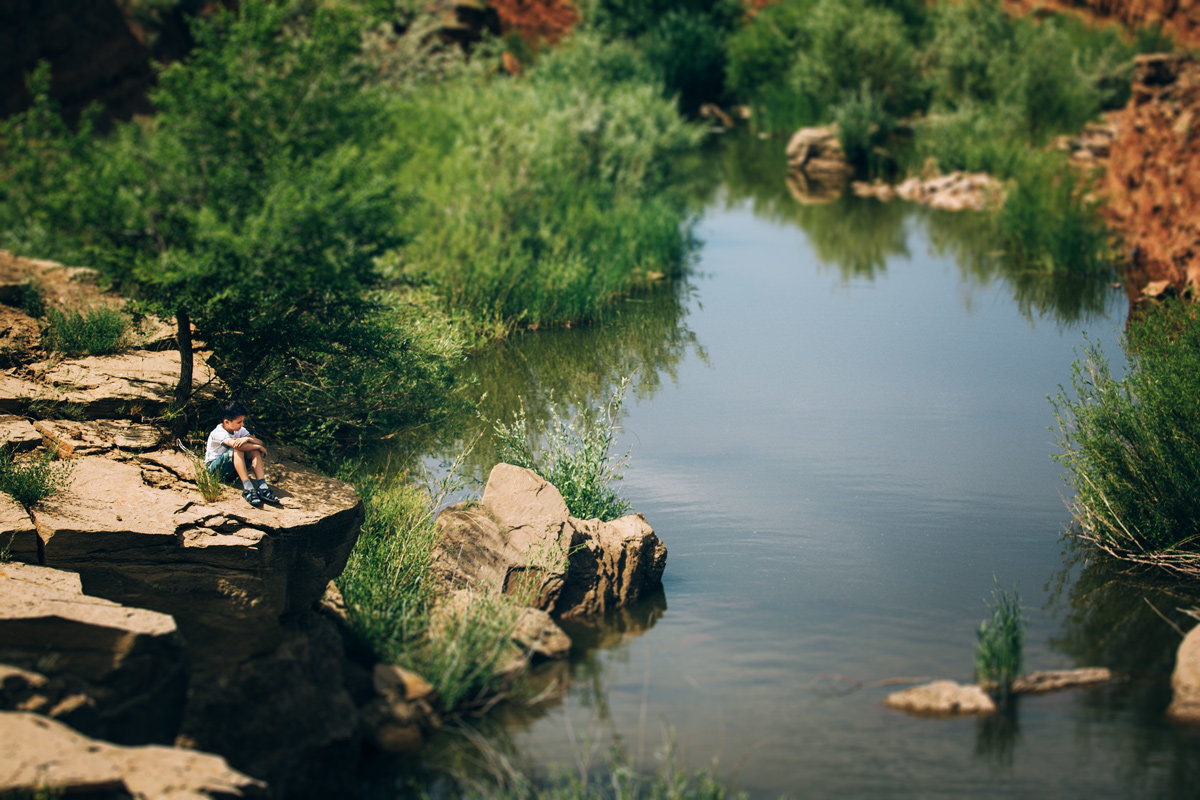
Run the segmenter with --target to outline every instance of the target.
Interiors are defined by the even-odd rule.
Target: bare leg
[[[240,480],[244,482],[249,480],[249,476],[246,465],[244,453],[238,450],[232,450],[232,459],[235,470]]]
[[[262,451],[252,451],[251,458],[251,467],[256,479],[260,481],[264,479],[265,473],[265,465]]]

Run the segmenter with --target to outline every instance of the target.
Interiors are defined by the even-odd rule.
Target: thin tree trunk
[[[175,410],[178,415],[172,422],[173,433],[178,437],[185,435],[188,427],[187,407],[192,393],[194,356],[190,319],[186,311],[181,310],[176,313],[177,331],[176,336],[180,359],[180,374],[174,397]]]

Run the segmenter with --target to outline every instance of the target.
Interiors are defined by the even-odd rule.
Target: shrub
[[[880,97],[870,89],[870,83],[864,82],[857,93],[846,95],[833,109],[833,120],[837,123],[840,140],[847,160],[857,168],[878,174],[886,165],[886,159],[880,156],[880,149],[891,137],[896,121],[884,108]]]
[[[1010,694],[1012,684],[1021,673],[1023,666],[1023,645],[1025,624],[1023,620],[1019,597],[1015,591],[1011,594],[997,586],[993,589],[992,612],[991,619],[982,621],[979,628],[975,655],[976,680],[981,684],[993,687],[1003,699]]]
[[[1195,499],[1200,489],[1200,342],[1200,323],[1196,307],[1174,302],[1150,309],[1142,318],[1133,320],[1122,342],[1126,360],[1123,379],[1114,377],[1101,347],[1091,343],[1073,366],[1071,391],[1063,388],[1053,402],[1062,452],[1055,457],[1068,468],[1067,480],[1075,492],[1072,508],[1080,536],[1119,558],[1155,565],[1200,578],[1200,519],[1195,512]]]
[[[9,444],[0,445],[0,489],[27,508],[34,506],[66,490],[70,485],[72,465],[69,461],[56,461],[56,452],[49,448],[42,454],[19,459],[14,447]]]
[[[601,316],[614,298],[636,291],[645,273],[679,274],[689,247],[686,203],[674,186],[677,154],[696,145],[700,131],[685,124],[655,86],[638,82],[639,59],[624,46],[603,44],[594,37],[574,36],[570,42],[541,58],[521,81],[462,80],[406,101],[396,136],[417,149],[399,178],[423,197],[404,221],[409,241],[384,261],[390,274],[398,280],[429,286],[443,297],[447,309],[480,320],[501,320],[508,326],[540,327],[590,321]],[[610,84],[594,76],[628,76],[628,80]]]
[[[69,310],[64,312],[54,308],[48,309],[45,315],[46,325],[42,340],[47,349],[70,356],[89,355],[105,355],[117,352],[126,345],[130,324],[129,318],[117,309],[109,306],[102,306],[87,310]]]
[[[44,290],[39,282],[31,280],[17,285],[14,294],[12,305],[20,309],[30,316],[36,318],[41,318],[46,314],[47,308]]]
[[[1084,198],[1077,174],[1070,166],[1062,154],[1029,151],[1017,161],[1015,180],[996,219],[999,243],[1009,254],[1028,266],[1052,272],[1059,271],[1082,273],[1108,272],[1113,269],[1108,233],[1093,201]]]
[[[629,382],[626,378],[613,392],[608,401],[595,409],[579,413],[570,421],[565,420],[552,404],[549,409],[551,426],[544,433],[544,444],[541,450],[528,432],[524,409],[520,410],[512,423],[493,422],[498,457],[503,461],[533,470],[558,489],[572,515],[581,519],[599,518],[603,521],[612,521],[627,513],[630,507],[613,486],[623,478],[620,471],[628,459],[628,454],[613,461],[611,449],[615,441],[620,410]]]
[[[790,130],[800,125],[827,123],[833,108],[867,84],[886,113],[899,117],[921,107],[925,93],[914,44],[915,26],[906,26],[901,14],[885,5],[861,0],[789,0],[766,7],[729,39],[727,71],[731,88],[760,109],[758,125],[774,130]]]

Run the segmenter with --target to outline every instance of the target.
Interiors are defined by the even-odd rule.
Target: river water
[[[1200,788],[1200,734],[1175,729],[1163,720],[1177,634],[1163,617],[1183,625],[1180,609],[1200,605],[1196,595],[1091,559],[1061,536],[1069,524],[1048,397],[1069,381],[1072,361],[1088,337],[1116,358],[1128,304],[1107,279],[1077,284],[1010,267],[986,246],[978,218],[853,198],[809,206],[789,195],[775,143],[730,142],[706,155],[694,188],[705,208],[695,230],[702,243],[689,281],[629,302],[602,326],[515,338],[474,363],[489,415],[504,417],[521,402],[536,420],[552,399],[564,407],[600,403],[624,373],[636,380],[624,406],[619,450],[631,449],[622,491],[670,548],[662,596],[577,635],[578,653],[553,676],[563,683],[532,707],[500,707],[486,718],[437,738],[418,764],[402,763],[397,771],[445,788],[443,774],[603,772],[614,746],[631,765],[653,771],[668,741],[683,768],[710,767],[752,797],[1134,797],[1195,797]],[[995,585],[1019,592],[1027,623],[1026,668],[1109,666],[1123,679],[1105,688],[1021,698],[1010,712],[984,719],[917,719],[884,708],[892,677],[972,679],[974,637]]]

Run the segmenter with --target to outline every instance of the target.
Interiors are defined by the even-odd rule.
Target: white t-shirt
[[[222,442],[228,439],[235,438],[243,438],[250,435],[249,431],[243,426],[237,431],[232,433],[225,429],[223,424],[218,424],[207,438],[205,458],[205,464],[210,463],[220,456],[233,450]]]

